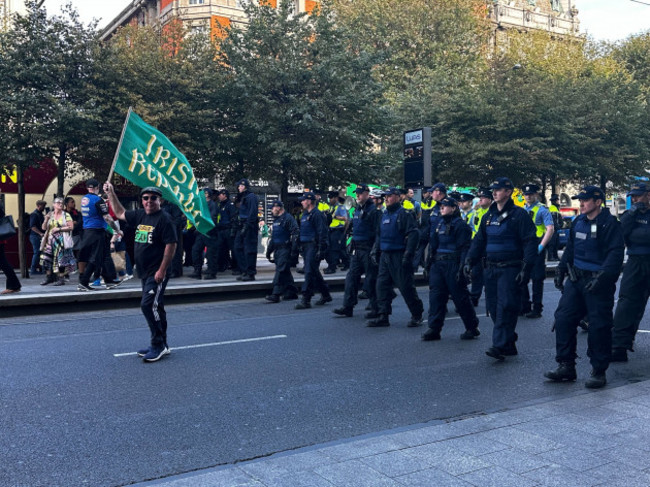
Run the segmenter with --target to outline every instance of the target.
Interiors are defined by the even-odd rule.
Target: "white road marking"
[[[284,338],[287,338],[287,335],[276,335],[272,336],[269,336],[245,339],[232,340],[220,342],[216,342],[192,345],[175,347],[171,348],[171,351],[175,351],[179,350],[201,348],[224,345],[268,340]],[[136,352],[131,352],[127,353],[123,353],[113,354],[115,358],[138,355]]]
[[[650,330],[638,330],[638,333],[650,333]]]

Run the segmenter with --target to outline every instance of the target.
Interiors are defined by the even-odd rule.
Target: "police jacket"
[[[300,224],[300,242],[304,244],[307,243],[315,243],[320,251],[323,252],[327,249],[329,237],[328,230],[326,223],[326,219],[324,214],[316,208],[313,208],[310,212],[304,211],[301,217]]]
[[[258,199],[256,195],[248,190],[245,190],[241,195],[241,201],[239,209],[239,222],[242,227],[248,227],[250,231],[257,232],[259,231],[258,220]]]
[[[457,254],[459,262],[464,262],[467,253],[470,247],[472,239],[470,226],[459,216],[455,215],[447,215],[439,218],[435,229],[431,230],[429,245],[429,251],[432,256],[436,254]]]
[[[431,209],[428,213],[428,218],[422,218],[420,229],[420,241],[423,245],[430,241],[430,237],[431,231],[437,227],[437,222],[440,217],[440,210],[441,206],[436,203]]]
[[[557,269],[566,272],[568,264],[582,270],[593,271],[602,271],[605,276],[613,282],[617,280],[622,268],[624,256],[624,241],[620,222],[611,214],[607,208],[603,208],[600,213],[594,220],[590,220],[584,215],[577,216],[572,223],[566,247]]]
[[[169,216],[171,221],[175,227],[177,231],[177,236],[185,228],[187,223],[187,219],[185,215],[181,209],[177,205],[170,202],[165,202],[162,207],[162,210],[166,212]]]
[[[215,222],[217,228],[225,230],[230,229],[237,215],[237,209],[233,203],[229,200],[219,201],[218,214],[217,219]]]
[[[384,251],[403,251],[412,255],[415,253],[419,242],[419,233],[413,213],[406,210],[402,207],[400,203],[396,203],[386,207],[386,211],[382,213],[380,222],[378,226],[377,238],[373,247],[373,251],[379,250]]]
[[[268,250],[272,251],[277,248],[285,246],[292,247],[296,244],[300,236],[300,229],[295,219],[286,211],[273,221],[271,237]]]
[[[514,200],[510,199],[500,212],[496,202],[491,205],[481,220],[479,229],[472,241],[467,260],[473,265],[485,257],[488,262],[503,262],[521,260],[528,266],[533,265],[537,255],[537,247],[536,228],[528,213],[522,208],[514,204]]]
[[[650,256],[650,208],[643,212],[636,209],[630,209],[621,215],[620,221],[624,239],[628,255],[641,255]]]
[[[368,249],[372,248],[376,237],[379,223],[381,216],[381,211],[378,210],[372,200],[368,199],[363,206],[356,206],[352,220],[352,239],[355,245],[362,246],[367,246]]]

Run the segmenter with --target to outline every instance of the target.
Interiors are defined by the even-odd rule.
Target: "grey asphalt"
[[[0,437],[0,486],[127,485],[153,478],[147,485],[310,485],[616,485],[614,477],[628,485],[647,485],[647,416],[648,334],[640,333],[631,363],[612,365],[607,389],[590,393],[582,386],[588,371],[584,333],[580,335],[579,381],[569,384],[548,384],[540,374],[553,365],[552,313],[559,295],[547,280],[543,320],[520,320],[520,355],[501,365],[484,356],[492,324],[482,315],[480,339],[466,343],[457,339],[462,327],[452,311],[440,343],[419,342],[420,329],[404,328],[409,314],[398,297],[391,328],[375,330],[364,328],[361,305],[351,319],[335,318],[330,311],[342,301],[339,292],[331,305],[300,312],[292,311],[293,303],[262,304],[263,291],[243,293],[251,286],[224,275],[215,281],[191,282],[176,280],[182,297],[191,297],[186,288],[222,285],[238,288],[239,300],[225,300],[225,293],[206,294],[208,302],[169,306],[171,355],[159,363],[143,365],[132,353],[137,346],[146,343],[146,328],[136,306],[117,293],[139,293],[137,282],[127,282],[124,289],[96,292],[111,297],[90,312],[77,313],[79,303],[55,315],[0,318],[0,359],[3,364],[0,392],[3,425]],[[268,286],[272,268],[262,268],[257,286]],[[87,295],[65,287],[55,290],[70,299]],[[426,287],[419,287],[420,296],[426,300]],[[332,277],[341,281],[343,272]]]

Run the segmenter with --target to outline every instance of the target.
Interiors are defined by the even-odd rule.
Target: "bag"
[[[13,218],[10,214],[0,218],[0,240],[5,240],[16,235],[16,230]]]
[[[69,232],[62,232],[63,236],[63,239],[64,249],[73,249],[74,245],[75,244],[71,233]]]
[[[111,257],[113,261],[115,268],[116,272],[124,271],[125,269],[125,251],[114,251],[116,252],[111,252]]]

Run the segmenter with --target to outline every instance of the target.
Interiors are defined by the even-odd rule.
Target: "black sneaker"
[[[423,324],[422,317],[416,317],[412,316],[410,320],[407,323],[407,327],[418,327],[422,325]]]
[[[353,308],[349,307],[340,307],[342,308],[337,308],[333,310],[333,313],[340,316],[351,317],[353,316]]]
[[[478,328],[474,328],[474,329],[467,330],[460,335],[460,339],[465,340],[471,340],[479,336],[480,336],[480,332]]]
[[[585,387],[590,389],[601,388],[605,386],[607,382],[606,375],[605,371],[597,371],[592,369],[591,373],[591,377],[585,382]]]
[[[561,362],[555,370],[545,372],[543,376],[555,382],[571,381],[575,381],[577,377],[575,366],[574,364],[566,362]]]
[[[424,341],[437,341],[441,340],[441,335],[439,330],[436,330],[432,328],[429,328],[428,330],[421,335],[421,340]]]
[[[314,303],[316,305],[321,306],[333,301],[331,295],[323,295],[319,300]]]
[[[583,331],[587,332],[589,328],[589,323],[585,320],[581,320],[578,325]]]
[[[267,295],[265,298],[266,301],[272,303],[279,303],[280,301],[280,296],[276,294],[269,294],[271,295]]]
[[[106,289],[114,289],[121,285],[124,282],[122,281],[116,280],[118,281],[105,281],[105,285]]]
[[[360,300],[369,299],[368,293],[365,291],[361,291],[358,295],[358,299]]]
[[[369,320],[366,324],[367,327],[389,327],[390,323],[387,316],[385,315],[380,315],[375,319]]]
[[[251,281],[255,281],[255,276],[253,275],[247,275],[249,274],[241,276],[241,279],[237,278],[243,282]]]
[[[148,348],[138,350],[137,353],[137,354],[139,357],[143,357],[147,355],[148,352],[149,354],[150,348],[151,347],[146,347]],[[170,354],[171,351],[169,347],[165,345],[164,350],[164,355],[166,355]]]
[[[627,350],[623,348],[613,348],[612,351],[611,355],[610,362],[628,362]]]
[[[533,310],[531,311],[525,315],[526,318],[531,319],[537,319],[542,317],[541,311]]]
[[[505,356],[514,356],[518,355],[518,351],[515,344],[514,343],[512,344],[507,346],[501,350],[501,353]]]
[[[85,292],[88,291],[95,291],[98,289],[93,287],[88,284],[85,284],[79,283],[76,290]]]
[[[495,359],[499,361],[504,361],[505,357],[502,353],[500,349],[496,347],[490,347],[485,353],[486,355]]]

